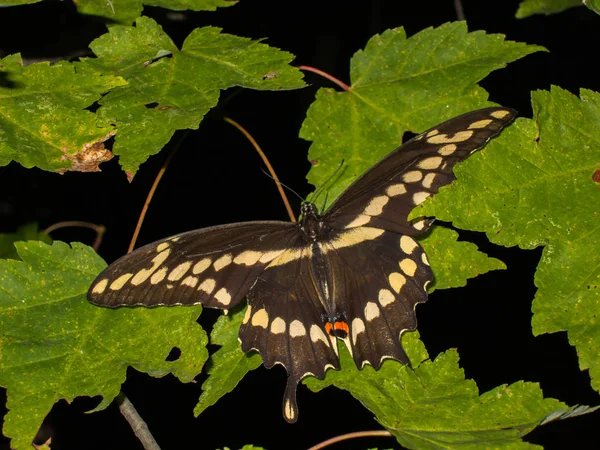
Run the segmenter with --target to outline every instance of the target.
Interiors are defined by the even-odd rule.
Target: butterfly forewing
[[[146,245],[114,262],[99,275],[89,289],[88,298],[94,304],[112,307],[124,305],[188,305],[200,303],[208,307],[228,309],[240,302],[265,267],[285,250],[289,244],[298,238],[298,229],[293,223],[264,221],[234,224],[212,227],[184,233]]]
[[[456,164],[481,148],[515,118],[517,112],[508,108],[491,107],[471,112],[442,123],[413,138],[380,161],[354,182],[331,206],[322,219],[335,228],[348,228],[367,225],[414,236],[424,232],[431,222],[426,221],[408,222],[408,216],[413,208],[454,179],[453,168]]]

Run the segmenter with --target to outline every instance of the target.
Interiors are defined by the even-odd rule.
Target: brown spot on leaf
[[[600,170],[596,170],[593,174],[592,176],[592,180],[595,182],[600,184]]]
[[[97,141],[85,144],[82,150],[73,154],[68,154],[65,149],[65,154],[59,159],[62,161],[71,161],[71,167],[57,170],[58,173],[64,173],[68,171],[89,172],[97,172],[101,170],[99,164],[108,161],[114,157],[113,153],[105,148],[104,142],[115,134],[115,132],[111,132],[98,140]]]
[[[278,76],[280,74],[276,71],[273,71],[268,73],[262,77],[263,80],[272,79]]]
[[[317,160],[310,160],[310,164],[313,166],[315,166],[319,164],[319,161]]]

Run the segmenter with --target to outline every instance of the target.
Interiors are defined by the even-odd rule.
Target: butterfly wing
[[[337,354],[336,339],[328,335],[325,330],[325,309],[319,298],[312,274],[311,249],[308,245],[284,252],[269,265],[257,280],[256,284],[248,294],[248,308],[239,333],[243,351],[256,350],[261,354],[265,367],[269,368],[276,364],[282,364],[288,373],[287,387],[284,395],[283,412],[285,419],[289,422],[296,422],[298,411],[296,403],[296,387],[300,380],[310,375],[322,378],[329,367],[339,369],[339,362]]]
[[[106,268],[95,280],[88,291],[88,301],[98,305],[112,307],[124,305],[182,305],[201,304],[208,307],[227,309],[239,304],[264,268],[288,248],[288,243],[299,237],[300,231],[295,224],[288,222],[265,221],[240,223],[206,228],[184,233],[149,244],[124,256]]]
[[[480,149],[516,117],[517,112],[509,108],[492,107],[471,112],[457,117],[438,125],[415,137],[385,157],[366,172],[345,190],[331,206],[322,218],[330,226],[337,229],[351,228],[366,225],[413,236],[423,233],[432,222],[422,220],[411,223],[407,218],[413,208],[435,193],[443,186],[454,180],[453,167],[474,152]]]

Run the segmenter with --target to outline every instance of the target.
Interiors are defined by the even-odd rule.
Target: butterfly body
[[[242,351],[259,351],[267,368],[280,363],[289,372],[282,410],[288,422],[297,421],[296,388],[298,383],[309,374],[322,379],[329,368],[339,369],[337,339],[344,341],[358,368],[368,364],[377,369],[386,358],[408,364],[409,360],[400,343],[402,332],[416,328],[415,306],[427,300],[427,285],[434,278],[425,253],[415,237],[427,231],[433,220],[425,218],[409,221],[408,216],[413,208],[454,179],[453,166],[482,147],[515,118],[516,112],[508,108],[492,107],[468,113],[445,122],[415,137],[381,160],[350,185],[321,216],[313,203],[304,203],[300,223],[265,221],[222,225],[188,232],[149,244],[121,258],[104,270],[89,288],[88,299],[94,304],[111,307],[202,304],[207,307],[230,309],[247,297],[248,305],[239,333]]]

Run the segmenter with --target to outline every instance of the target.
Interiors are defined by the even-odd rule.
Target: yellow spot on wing
[[[425,253],[423,253],[421,258],[423,263],[428,266],[430,265],[430,264],[427,257]]]
[[[211,294],[213,291],[216,285],[216,281],[214,279],[208,278],[202,282],[198,288],[199,291],[203,291],[207,294]]]
[[[490,114],[493,117],[497,119],[501,119],[505,117],[510,114],[510,112],[506,110],[497,110],[499,111],[495,111]]]
[[[389,197],[385,195],[379,196],[372,199],[369,203],[365,209],[363,213],[369,216],[376,216],[382,213],[384,207],[389,201]]]
[[[378,307],[376,303],[372,302],[368,302],[364,310],[365,319],[369,322],[378,317],[379,317],[380,313],[379,307]]]
[[[104,279],[103,279],[96,284],[92,290],[92,293],[97,294],[102,294],[106,288],[109,280],[106,278]]]
[[[221,288],[214,296],[217,301],[222,304],[226,306],[230,304],[232,298],[230,294],[226,288]]]
[[[359,228],[354,228],[339,234],[336,238],[332,240],[329,244],[338,249],[346,247],[350,247],[366,241],[373,240],[380,236],[384,233],[384,230],[370,227],[357,227]]]
[[[192,273],[195,275],[199,274],[206,270],[211,264],[211,259],[207,258],[204,258],[196,263],[192,269]]]
[[[242,322],[244,324],[246,324],[249,320],[251,316],[251,313],[252,309],[250,305],[248,305]]]
[[[232,258],[231,254],[225,254],[214,262],[213,265],[215,271],[218,271],[232,263]]]
[[[401,195],[407,192],[406,187],[402,184],[394,184],[396,185],[389,186],[386,190],[386,194],[391,197]]]
[[[182,263],[172,270],[169,274],[167,278],[170,281],[176,281],[182,278],[184,274],[188,271],[192,264],[191,260],[186,262]]]
[[[197,277],[191,276],[189,276],[185,278],[181,283],[182,286],[188,286],[193,288],[197,285],[198,281],[199,281]]]
[[[251,324],[254,326],[258,326],[266,329],[268,325],[269,321],[269,319],[267,311],[263,308],[258,311],[252,316]]]
[[[365,225],[366,224],[371,220],[371,216],[370,216],[362,214],[357,216],[354,220],[345,226],[344,228],[353,228]]]
[[[424,178],[422,182],[423,187],[430,189],[436,176],[436,173],[428,173]]]
[[[127,273],[122,275],[111,283],[109,288],[112,290],[120,290],[127,282],[133,275],[132,273]]]
[[[442,155],[443,156],[447,156],[452,154],[457,150],[457,146],[454,144],[449,144],[442,147],[438,150],[438,154]]]
[[[434,156],[436,157],[430,157],[423,160],[419,162],[417,166],[422,169],[427,170],[432,170],[437,168],[441,165],[442,161],[442,157],[438,156]]]
[[[428,192],[421,191],[423,192],[418,192],[413,195],[413,201],[415,205],[417,205],[421,203],[427,199],[431,194]]]
[[[163,242],[156,247],[156,251],[159,252],[160,252],[164,250],[169,247],[169,243],[167,242]]]
[[[306,334],[306,330],[303,324],[298,320],[293,320],[290,325],[289,332],[291,337],[296,337],[305,336]]]
[[[270,262],[280,255],[286,250],[284,249],[280,249],[282,250],[278,250],[266,252],[260,257],[259,261],[262,263],[268,263]]]
[[[310,337],[312,342],[315,343],[319,341],[319,340],[323,341],[326,345],[329,345],[329,341],[328,341],[327,337],[319,325],[313,324],[310,329]]]
[[[395,297],[393,293],[387,289],[381,289],[379,292],[378,300],[383,307],[385,307],[395,301]]]
[[[268,268],[279,266],[298,260],[304,257],[309,257],[312,253],[310,247],[301,247],[303,248],[289,249],[284,251],[269,264]]]
[[[393,290],[397,293],[399,293],[401,289],[404,285],[406,282],[406,278],[401,274],[397,272],[393,272],[395,273],[390,274],[388,278],[389,283]]]
[[[417,170],[413,170],[404,174],[402,178],[404,182],[408,183],[412,183],[417,182],[421,180],[423,176],[422,172]]]
[[[160,269],[151,276],[150,281],[151,284],[156,284],[162,281],[165,277],[168,270],[169,269],[165,266]],[[133,284],[133,279],[132,282]]]
[[[400,239],[400,247],[404,253],[409,254],[411,254],[418,246],[417,242],[412,238],[409,236],[403,235]]]
[[[257,263],[260,258],[263,254],[260,252],[249,250],[241,253],[234,258],[233,262],[236,264],[243,264],[247,266],[251,266]]]
[[[352,341],[355,346],[356,344],[358,335],[363,332],[365,331],[365,325],[362,319],[358,318],[355,318],[352,322]]]
[[[412,260],[409,258],[404,258],[399,264],[400,267],[403,272],[407,275],[413,277],[416,272],[417,268],[417,264]]]
[[[491,119],[483,119],[485,120],[480,120],[472,123],[468,128],[471,129],[479,129],[487,127],[489,124],[493,122],[493,120]]]
[[[285,322],[282,318],[278,317],[273,320],[270,330],[272,334],[281,334],[285,332],[286,330],[286,324]]]
[[[427,139],[427,142],[434,144],[444,144],[449,143],[462,142],[468,140],[474,134],[474,130],[466,130],[455,133],[451,138],[446,134],[442,134],[431,137]]]

